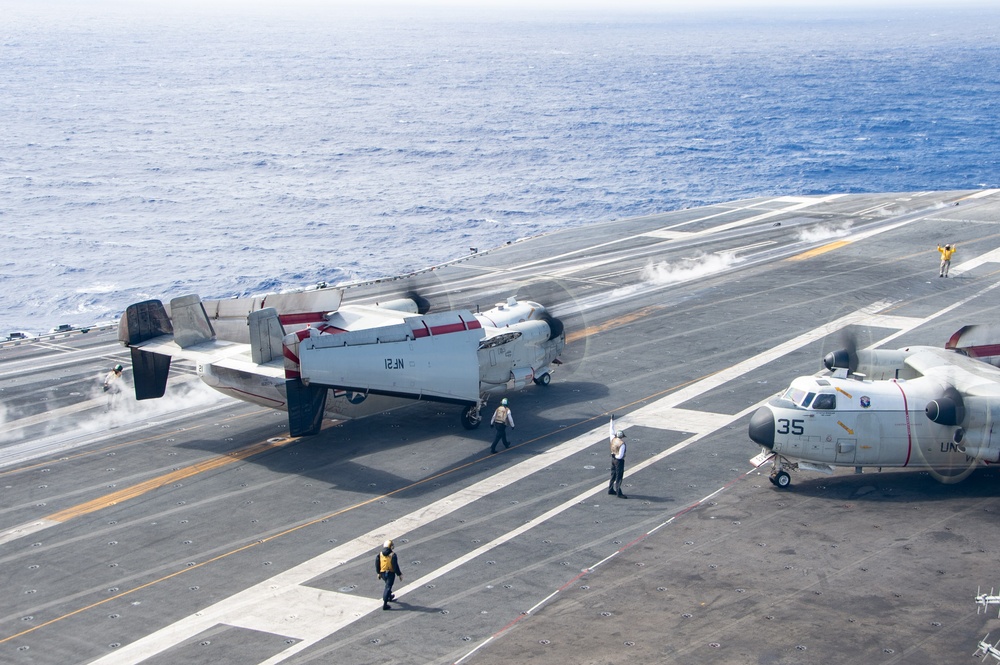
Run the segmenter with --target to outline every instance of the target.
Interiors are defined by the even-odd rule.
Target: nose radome
[[[751,418],[748,431],[751,440],[769,449],[773,449],[775,424],[773,413],[770,408],[766,406],[761,406],[754,414]]]

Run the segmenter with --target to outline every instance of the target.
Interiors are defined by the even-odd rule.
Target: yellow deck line
[[[647,316],[653,312],[662,309],[662,306],[649,306],[618,318],[609,321],[601,325],[591,326],[579,331],[575,331],[567,334],[566,339],[567,344],[577,341],[586,337],[625,325]]]
[[[850,243],[851,241],[845,240],[841,240],[816,248],[788,258],[785,260],[790,261],[796,261],[805,260],[830,251],[837,249]]]
[[[268,450],[286,445],[295,439],[285,438],[274,442],[261,442],[219,457],[200,462],[171,472],[50,515],[43,519],[55,522],[61,522],[100,510],[137,497],[159,488],[198,474],[225,466]]]

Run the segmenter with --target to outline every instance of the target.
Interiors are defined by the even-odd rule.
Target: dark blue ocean
[[[368,278],[418,269],[512,240],[572,226],[755,196],[1000,187],[1000,9],[961,10],[668,14],[419,12],[355,15],[336,10],[244,11],[101,9],[99,4],[0,1],[0,330],[44,331],[60,322],[81,325],[116,317],[131,301],[193,293],[220,298]]]

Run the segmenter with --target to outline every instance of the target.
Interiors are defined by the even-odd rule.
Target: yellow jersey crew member
[[[491,425],[495,430],[495,435],[491,447],[491,454],[495,454],[497,444],[501,439],[506,450],[510,445],[506,433],[506,426],[514,427],[511,410],[508,406],[508,402],[507,398],[503,398],[500,405],[494,413],[491,421]]]
[[[957,250],[957,246],[953,243],[942,246],[938,244],[937,249],[941,255],[941,259],[939,271],[939,277],[947,278],[950,266],[952,256]]]
[[[398,566],[397,557],[393,550],[394,546],[392,539],[385,541],[381,552],[376,557],[375,562],[378,578],[384,581],[383,600],[383,610],[390,610],[390,602],[395,600],[395,596],[392,593],[392,588],[397,576],[402,580],[402,574]]]
[[[609,433],[611,457],[611,473],[608,494],[615,495],[619,498],[625,499],[629,498],[622,491],[622,483],[625,465],[626,445],[624,441],[625,435],[623,431],[615,429],[614,420],[613,415],[610,424],[610,429]]]

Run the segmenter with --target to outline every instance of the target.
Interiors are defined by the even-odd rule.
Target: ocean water
[[[349,15],[338,12],[140,11],[0,0],[0,330],[44,331],[60,323],[81,325],[114,318],[132,301],[191,293],[227,297],[398,274],[546,231],[722,201],[768,195],[1000,187],[1000,10],[752,14],[477,14],[469,12]]]

